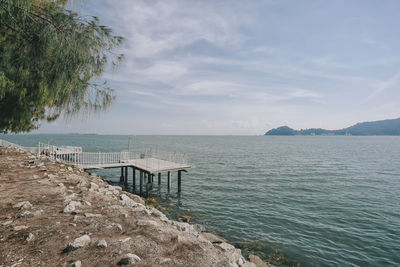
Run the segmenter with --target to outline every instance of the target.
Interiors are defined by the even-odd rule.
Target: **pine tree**
[[[82,17],[77,13],[67,9],[67,0],[0,0],[0,132],[9,133],[27,132],[37,128],[42,120],[54,120],[63,115],[68,116],[105,110],[111,104],[115,97],[113,90],[107,87],[105,83],[97,83],[108,66],[116,66],[123,59],[123,55],[113,53],[114,49],[121,45],[123,38],[114,34],[110,28],[101,25],[97,17]]]

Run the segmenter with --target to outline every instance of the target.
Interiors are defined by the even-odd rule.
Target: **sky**
[[[53,123],[44,123],[36,133],[54,133],[145,134],[232,135],[261,135],[271,128],[286,125],[296,129],[318,127],[329,129],[340,129],[362,121],[370,121],[400,117],[400,15],[400,1],[338,0],[333,1],[317,0],[294,1],[290,0],[229,0],[86,0],[75,3],[74,8],[85,14],[97,15],[103,24],[111,27],[115,33],[126,38],[123,46],[118,52],[125,54],[125,61],[116,72],[109,71],[103,76],[116,91],[116,101],[109,110],[84,120],[80,118],[68,121],[60,119]]]

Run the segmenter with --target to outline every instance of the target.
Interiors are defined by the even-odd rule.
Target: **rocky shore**
[[[9,148],[0,148],[0,266],[122,266],[126,265],[145,266],[272,266],[252,255],[248,261],[242,256],[241,251],[205,230],[201,225],[191,224],[170,220],[160,211],[150,206],[146,206],[144,200],[138,196],[122,191],[121,187],[109,185],[98,176],[87,174],[81,170],[49,161],[46,157],[38,158],[30,153]]]

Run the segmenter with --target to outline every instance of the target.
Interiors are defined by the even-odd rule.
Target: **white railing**
[[[36,147],[25,147],[0,139],[0,146],[7,147],[11,147],[35,153],[38,157],[43,156],[47,156],[52,160],[62,162],[66,164],[82,167],[93,166],[91,167],[110,164],[123,163],[137,159],[145,159],[143,162],[146,168],[150,168],[152,169],[156,168],[160,169],[162,162],[151,160],[156,159],[171,162],[183,165],[187,165],[187,158],[186,154],[175,152],[173,153],[159,150],[149,149],[145,150],[142,152],[124,151],[118,152],[82,152],[82,147],[64,146],[56,146],[45,144],[39,142]]]

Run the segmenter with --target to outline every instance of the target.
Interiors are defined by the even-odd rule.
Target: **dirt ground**
[[[122,265],[145,266],[268,266],[254,258],[251,262],[244,260],[239,250],[228,244],[217,240],[210,240],[208,233],[204,233],[201,226],[169,220],[159,211],[149,206],[145,206],[142,198],[123,191],[118,187],[109,185],[99,177],[90,175],[80,170],[58,163],[51,162],[45,158],[38,159],[30,153],[0,147],[0,266],[115,266]]]

